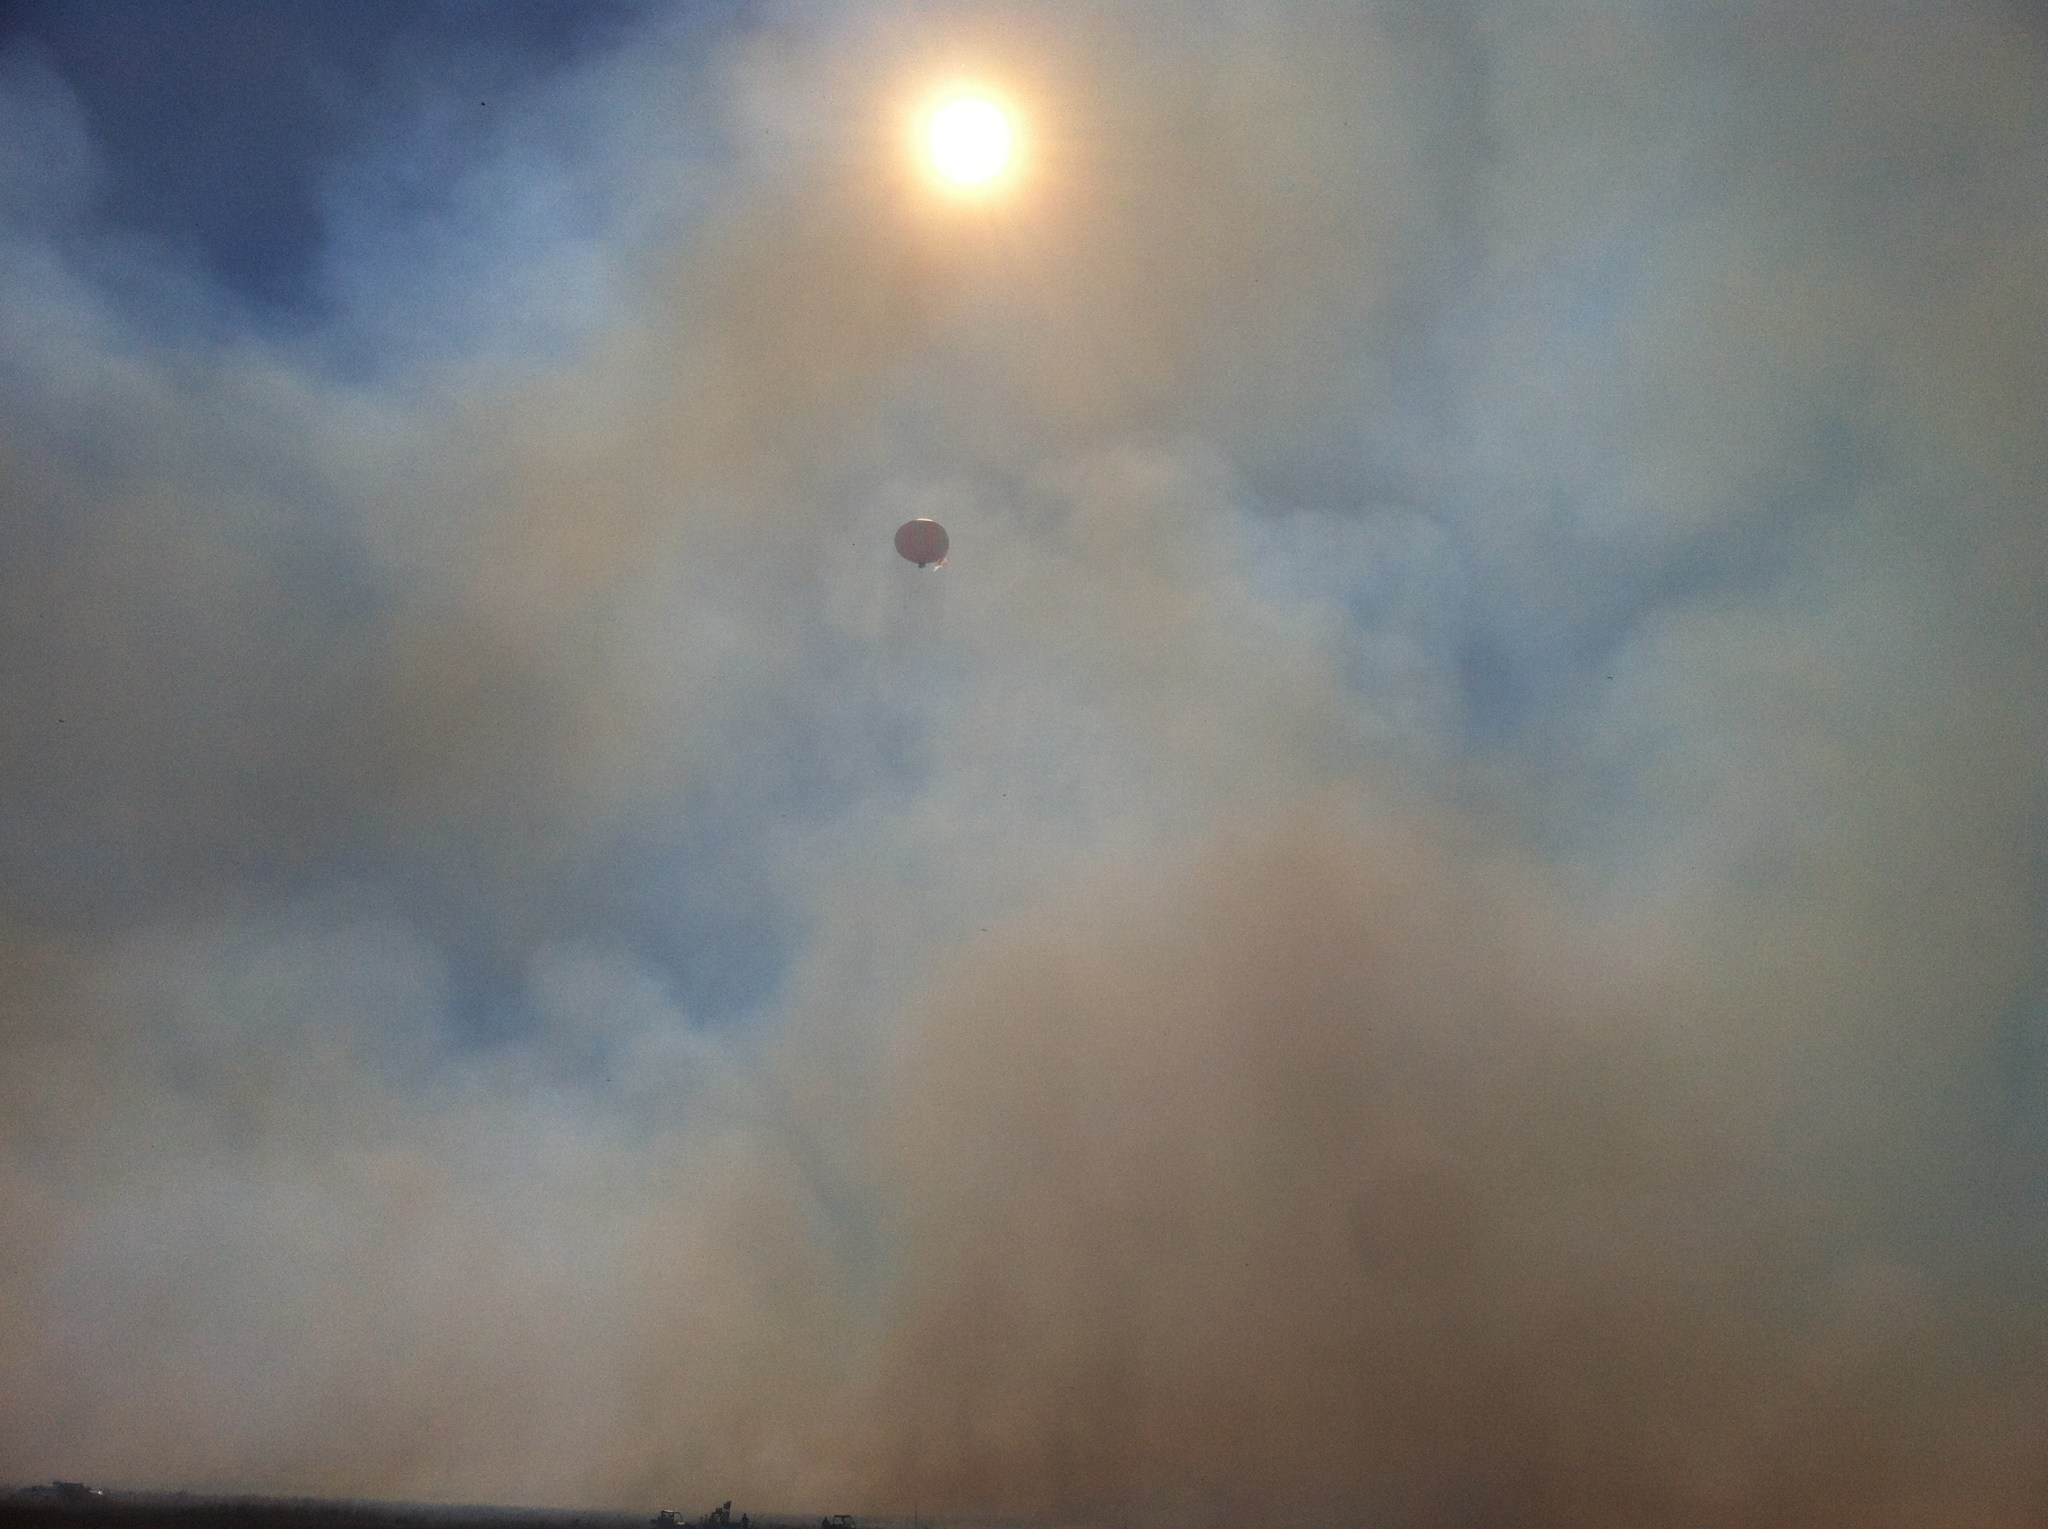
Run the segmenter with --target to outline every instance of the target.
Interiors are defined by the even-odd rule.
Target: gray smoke
[[[787,8],[708,34],[660,11],[478,120],[432,67],[391,81],[327,172],[318,322],[283,326],[107,212],[93,126],[58,74],[25,49],[0,64],[0,1476],[498,1501],[644,1503],[1357,1524],[2029,1525],[2048,1512],[2048,859],[2048,180],[2048,57],[2038,16],[1992,5],[1389,4],[1357,6]],[[1029,169],[1007,204],[972,214],[936,203],[905,163],[904,114],[933,78],[999,79],[1028,113]],[[895,561],[889,532],[915,513],[946,521],[954,557],[937,575]]]

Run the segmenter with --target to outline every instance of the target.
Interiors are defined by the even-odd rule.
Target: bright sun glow
[[[942,180],[962,188],[984,187],[995,180],[1010,164],[1014,150],[1014,134],[1009,116],[999,105],[984,96],[963,94],[950,98],[934,110],[926,121],[925,145],[932,168]]]

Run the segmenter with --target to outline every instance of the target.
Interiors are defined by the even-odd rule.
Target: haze
[[[0,19],[0,1479],[562,1504],[1031,1515],[1132,1524],[2020,1526],[2048,1514],[2048,621],[2048,23],[2018,3],[806,4],[44,3]],[[931,89],[987,80],[1028,122],[1029,176],[973,207],[935,195],[903,126]],[[952,537],[937,573],[896,558],[893,528],[927,515]]]

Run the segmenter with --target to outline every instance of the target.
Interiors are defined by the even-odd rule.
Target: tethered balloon
[[[949,546],[947,531],[937,522],[927,518],[917,518],[904,523],[895,533],[894,544],[897,551],[903,558],[916,564],[921,568],[937,566],[944,563]]]

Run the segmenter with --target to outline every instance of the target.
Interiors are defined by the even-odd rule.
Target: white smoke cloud
[[[2044,1504],[2042,909],[2047,583],[2041,41],[2003,10],[1388,7],[774,12],[714,39],[659,18],[475,120],[464,75],[421,71],[330,171],[321,321],[284,333],[103,216],[87,122],[48,69],[15,57],[0,74],[0,622],[0,1002],[0,1475],[564,1503],[736,1497],[766,1507],[1425,1523],[2029,1523]],[[914,82],[970,67],[1010,79],[1038,137],[1016,205],[970,225],[917,199],[896,116]],[[952,528],[942,574],[897,565],[888,533],[916,513]]]

